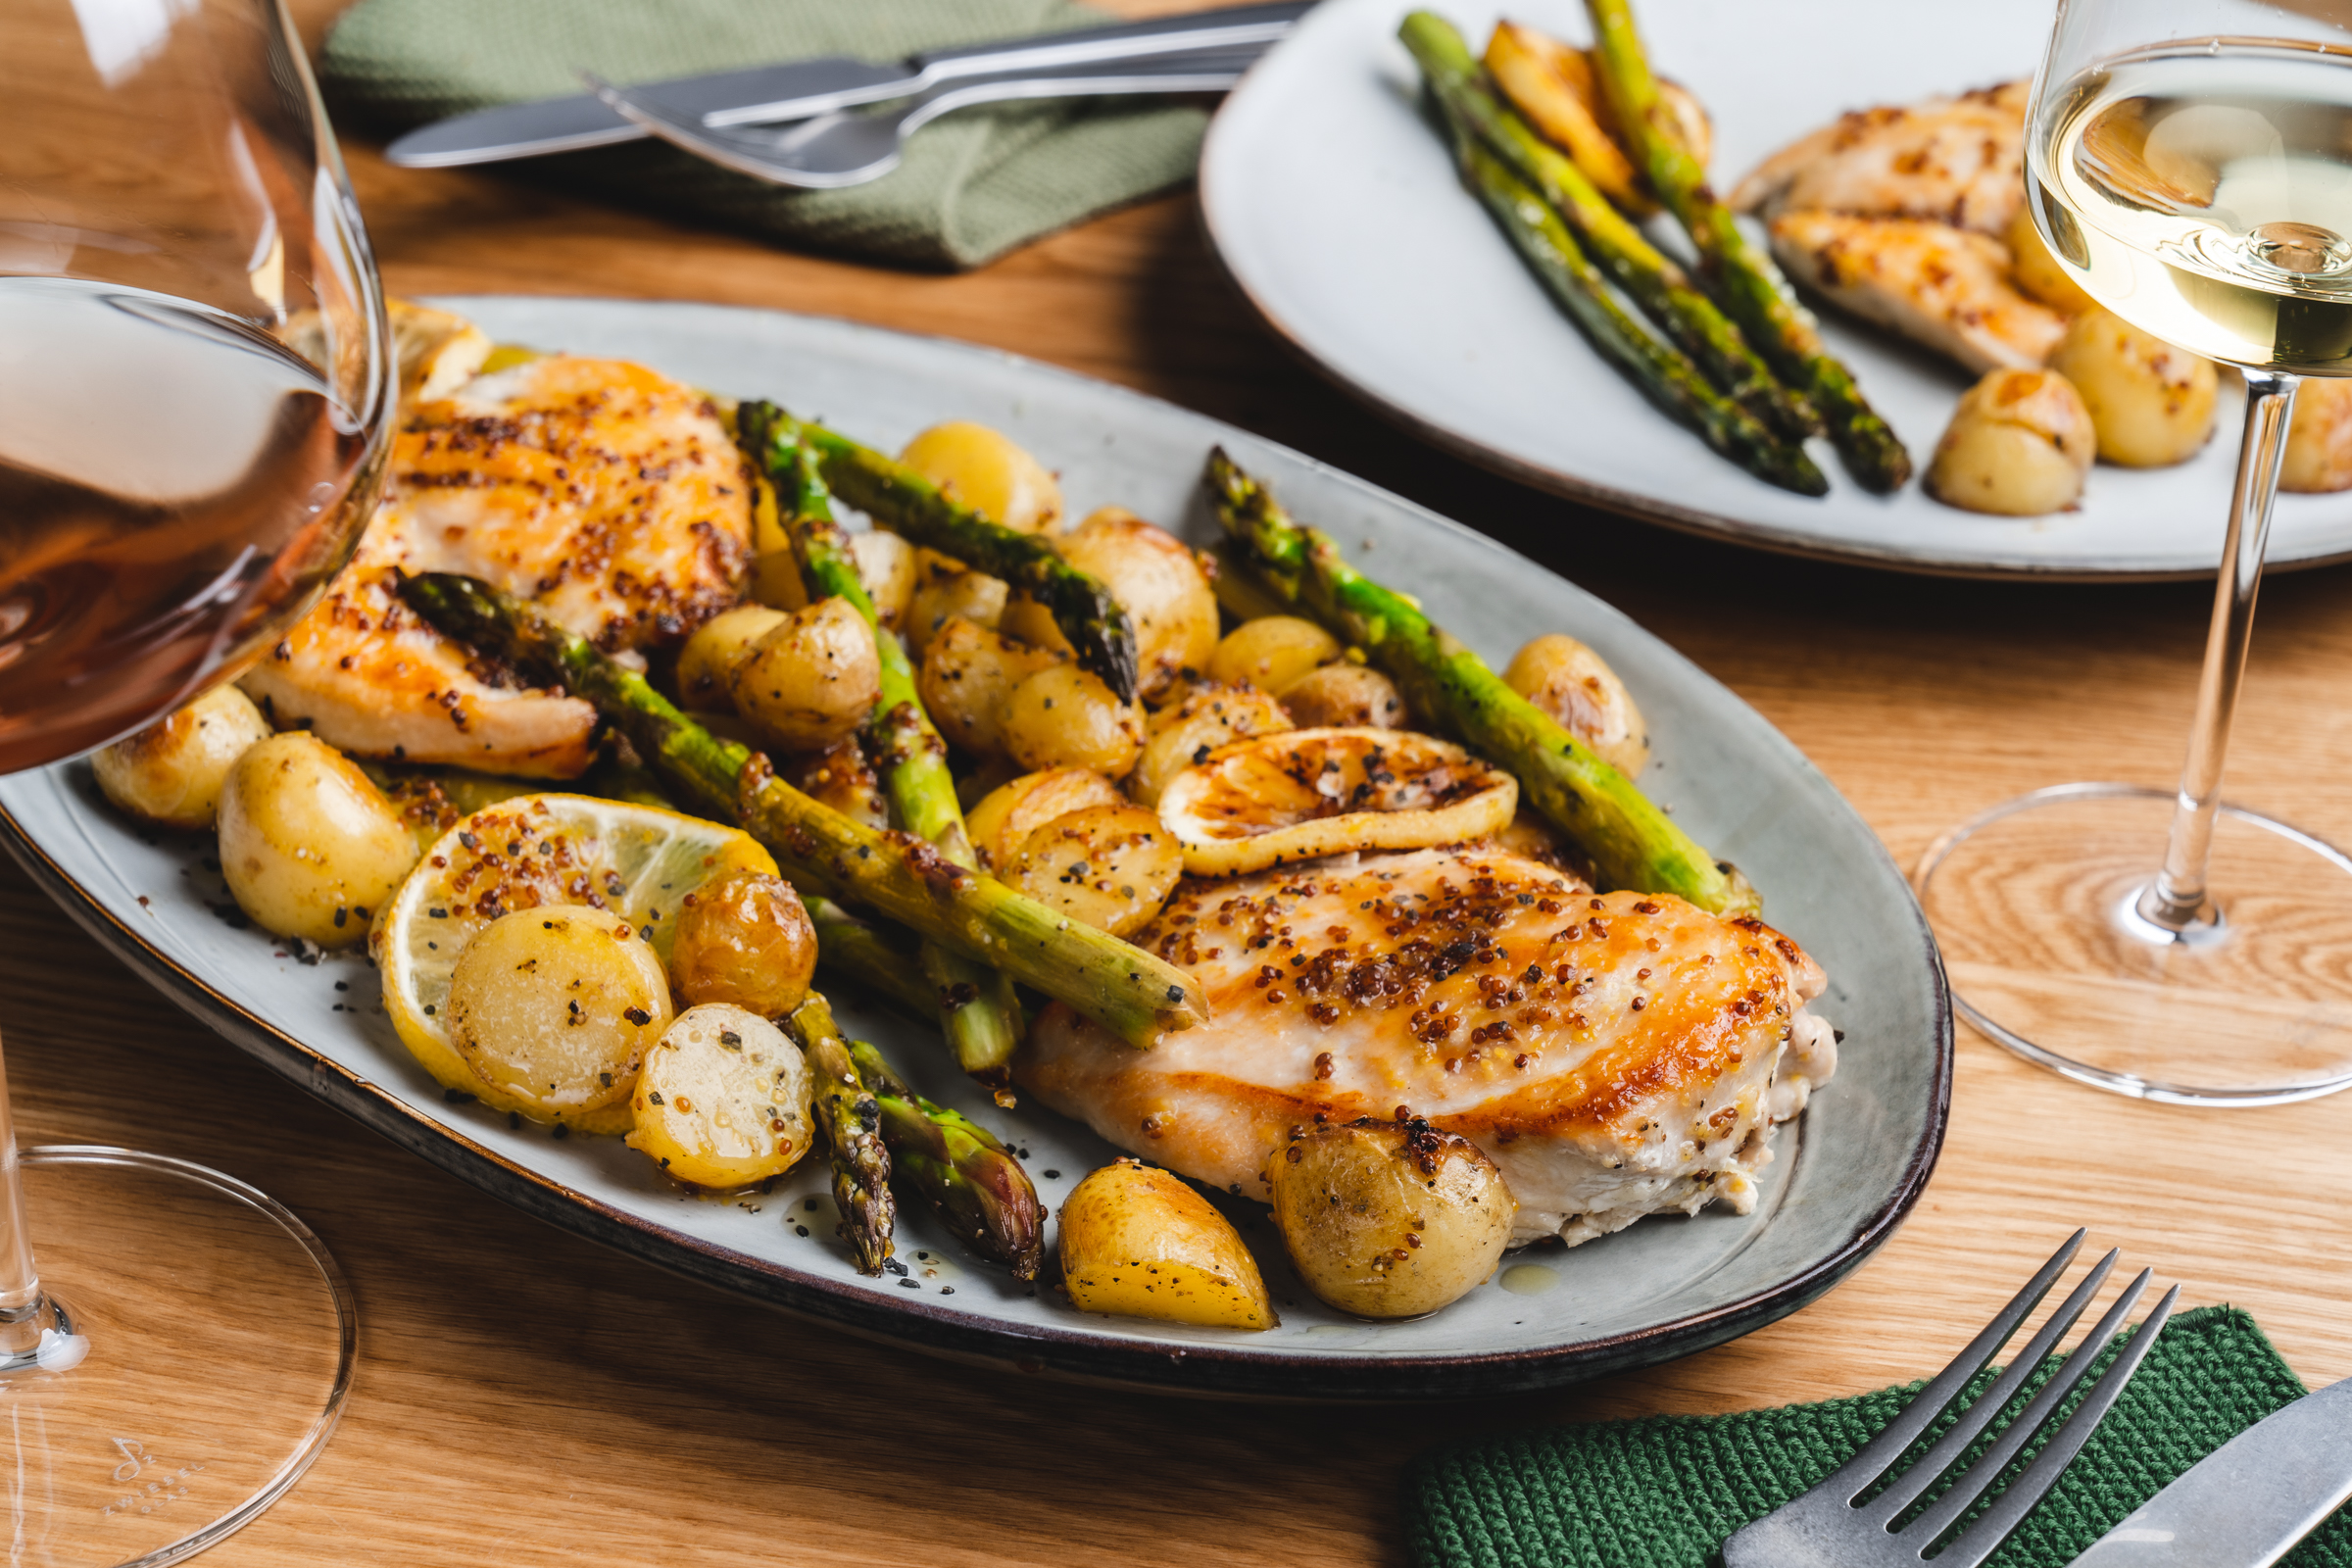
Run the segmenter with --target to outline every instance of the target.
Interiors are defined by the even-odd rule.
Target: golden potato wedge
[[[998,711],[1010,692],[1028,677],[1058,662],[1059,655],[1006,638],[961,617],[951,617],[925,651],[917,676],[918,696],[940,731],[953,745],[986,759],[1003,750]]]
[[[1122,801],[1064,813],[1032,831],[1007,869],[1007,880],[1026,895],[1079,921],[1124,938],[1154,919],[1184,874],[1184,853],[1152,810]]]
[[[2219,374],[2214,364],[2155,338],[2107,312],[2093,308],[2074,318],[2048,364],[2074,385],[2090,415],[2099,458],[2123,466],[2171,466],[2195,455],[2213,435]]]
[[[716,615],[690,635],[679,652],[675,677],[680,705],[689,710],[733,710],[732,682],[735,671],[747,662],[760,639],[787,620],[790,612],[761,604],[742,605]]]
[[[1124,782],[1131,797],[1147,807],[1156,807],[1168,781],[1218,748],[1247,737],[1286,731],[1296,727],[1283,705],[1266,692],[1248,683],[1201,683],[1189,688],[1181,702],[1158,710],[1149,720],[1149,738],[1136,767]]]
[[[1996,369],[1988,372],[1962,397],[1930,464],[1924,488],[1938,500],[1964,510],[2006,515],[2037,515],[2072,508],[2078,501],[2097,448],[2097,437],[2082,398],[2064,376],[2052,370]]]
[[[1387,1319],[1421,1316],[1448,1304],[1491,1276],[1506,1248],[1517,1206],[1496,1166],[1474,1144],[1419,1121],[1365,1121],[1318,1128],[1295,1140],[1275,1155],[1268,1169],[1276,1222],[1295,1267],[1309,1289],[1328,1303],[1358,1316]]]
[[[834,597],[791,613],[757,639],[748,657],[735,666],[729,683],[736,709],[786,751],[819,751],[853,733],[868,717],[879,691],[880,665],[871,625],[846,599]]]
[[[239,907],[266,931],[332,948],[355,945],[367,936],[370,920],[419,858],[419,848],[403,815],[355,763],[310,734],[290,731],[247,747],[228,770],[219,805],[219,847],[223,876]]]
[[[2021,291],[2043,305],[2070,316],[2097,308],[2096,303],[2054,257],[2036,225],[2029,203],[2021,203],[2004,236],[2012,258],[2010,275]]]
[[[901,452],[900,461],[941,488],[950,497],[1019,532],[1055,532],[1062,514],[1062,500],[1055,477],[1028,452],[993,428],[970,421],[949,421],[921,432]]]
[[[1218,642],[1219,618],[1216,594],[1194,553],[1171,534],[1120,508],[1103,508],[1089,515],[1076,529],[1056,542],[1057,551],[1072,564],[1101,581],[1127,613],[1137,640],[1140,695],[1148,702],[1203,667]],[[1008,600],[999,628],[1007,635],[1066,653],[1071,649],[1048,610],[1023,595]]]
[[[119,808],[139,819],[172,827],[205,828],[214,827],[230,769],[247,749],[270,736],[270,725],[253,702],[232,683],[210,690],[145,729],[102,749],[93,759],[94,773],[105,797]]]
[[[814,1082],[801,1052],[775,1023],[739,1005],[707,1003],[679,1014],[647,1053],[630,1098],[636,1125],[624,1142],[655,1160],[673,1179],[706,1188],[739,1189],[784,1174],[808,1152],[815,1140],[811,1114]]]
[[[796,891],[779,876],[746,868],[715,878],[682,897],[668,967],[676,999],[691,1007],[724,1003],[771,1018],[788,1014],[805,1000],[812,981],[818,952],[815,929]]]
[[[1646,724],[1631,695],[1611,666],[1587,645],[1565,635],[1551,634],[1534,638],[1520,649],[1503,674],[1504,683],[1574,734],[1629,778],[1638,778],[1649,759]]]
[[[1315,669],[1343,659],[1345,650],[1337,638],[1315,622],[1292,615],[1275,615],[1248,621],[1220,640],[1208,659],[1202,672],[1209,680],[1250,683],[1279,698],[1295,683]]]
[[[1029,772],[995,788],[966,813],[966,830],[985,868],[1010,867],[1031,833],[1057,817],[1092,807],[1118,805],[1125,799],[1109,779],[1090,769],[1065,767]]]
[[[1132,771],[1145,740],[1145,716],[1140,705],[1122,704],[1102,677],[1066,662],[1044,668],[1022,679],[1004,698],[996,714],[1002,746],[1016,763],[1031,770],[1062,766],[1085,767],[1116,779]]]
[[[1085,1176],[1064,1201],[1057,1216],[1063,1285],[1073,1304],[1083,1310],[1246,1330],[1264,1330],[1280,1323],[1253,1258],[1226,1217],[1176,1176],[1124,1158]]]
[[[1363,664],[1345,660],[1318,668],[1289,685],[1280,701],[1294,723],[1302,728],[1343,727],[1408,728],[1408,712],[1398,688],[1388,676]]]
[[[2294,493],[2327,493],[2352,488],[2352,380],[2317,376],[2305,379],[2295,396],[2279,488]]]
[[[926,655],[931,644],[951,620],[963,619],[990,630],[998,630],[1007,604],[1007,586],[1003,580],[961,566],[946,557],[917,550],[914,583],[902,630],[912,658],[919,661]]]
[[[472,1070],[489,1085],[545,1115],[574,1114],[628,1100],[646,1052],[662,1034],[673,1014],[661,957],[624,915],[586,906],[553,905],[507,913],[481,929],[462,949],[450,979],[448,1005],[451,1042]]]

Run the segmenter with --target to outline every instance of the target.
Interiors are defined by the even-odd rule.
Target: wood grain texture
[[[1682,1362],[1546,1396],[1396,1412],[1234,1406],[1070,1388],[925,1360],[739,1303],[525,1219],[312,1102],[150,994],[12,872],[0,877],[0,982],[21,1132],[26,1141],[122,1142],[208,1161],[268,1189],[313,1223],[351,1271],[362,1310],[360,1380],[326,1457],[283,1503],[205,1559],[220,1568],[473,1563],[1397,1563],[1397,1476],[1409,1457],[1445,1437],[1555,1420],[1726,1410],[1851,1393],[1929,1372],[2075,1223],[2182,1282],[2185,1302],[2232,1301],[2251,1309],[2309,1382],[2352,1374],[2352,1325],[2337,1307],[2352,1261],[2335,1184],[2352,1182],[2351,1101],[2243,1113],[2160,1110],[2073,1087],[1964,1035],[1950,1144],[1912,1222],[1845,1286],[1777,1327]],[[1286,359],[1220,276],[1190,198],[1168,198],[1094,222],[963,277],[913,276],[798,255],[541,192],[493,172],[406,173],[358,143],[346,148],[389,284],[398,292],[503,290],[680,298],[812,311],[997,345],[1168,397],[1296,445],[1489,531],[1626,609],[1749,700],[1826,770],[1907,864],[1939,828],[2030,787],[2084,777],[2170,786],[2190,702],[2208,591],[2198,587],[2036,588],[1912,580],[1738,553],[1530,495],[1416,446]],[[2340,569],[2278,578],[2266,593],[2231,776],[2231,797],[2351,842],[2352,574]],[[872,1419],[847,1422],[804,1393],[815,1381],[861,1392]],[[339,0],[304,0],[296,9],[314,42]]]

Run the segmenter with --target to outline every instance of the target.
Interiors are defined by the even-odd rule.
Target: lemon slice
[[[1317,728],[1254,737],[1219,748],[1167,783],[1157,804],[1162,823],[1182,847],[1186,872],[1202,876],[1237,875],[1298,860],[1361,851],[1416,849],[1462,842],[1499,831],[1513,816],[1519,792],[1516,778],[1456,746],[1419,733],[1374,728]]]
[[[571,794],[518,796],[471,813],[441,838],[395,891],[370,932],[370,950],[381,973],[385,1006],[402,1041],[438,1082],[500,1109],[546,1117],[479,1077],[455,1048],[445,1020],[450,981],[459,954],[471,937],[505,912],[550,905],[585,905],[621,913],[640,929],[666,965],[683,898],[709,880],[740,869],[775,874],[773,858],[745,832],[662,808]],[[619,1134],[634,1124],[627,1101],[559,1117],[583,1131]]]

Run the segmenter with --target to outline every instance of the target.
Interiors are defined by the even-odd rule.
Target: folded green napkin
[[[1198,107],[1149,99],[998,105],[954,112],[916,133],[899,170],[869,184],[835,191],[789,191],[719,169],[659,142],[563,155],[509,166],[517,176],[711,221],[787,244],[924,269],[964,269],[1092,215],[1179,184],[1193,174],[1207,117]],[[1110,18],[1071,0],[362,0],[338,20],[320,59],[322,88],[337,119],[388,132],[499,103],[581,92],[580,68],[626,84],[834,53],[886,62],[919,51],[1105,23]]]
[[[1727,1536],[1827,1477],[1898,1412],[1919,1385],[1838,1400],[1707,1418],[1660,1417],[1555,1429],[1454,1445],[1424,1457],[1407,1480],[1406,1508],[1415,1560],[1426,1568],[1701,1568]],[[2308,1392],[2248,1316],[2235,1308],[2212,1307],[2183,1312],[2172,1321],[2114,1408],[2062,1479],[1986,1568],[2061,1568],[2154,1493],[2238,1432]],[[2352,1509],[2336,1516],[2284,1560],[2288,1568],[2352,1568]]]

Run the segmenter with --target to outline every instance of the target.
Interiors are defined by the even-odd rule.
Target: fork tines
[[[2019,1395],[2050,1352],[2082,1315],[2112,1271],[2119,1253],[2109,1250],[1994,1381],[1916,1461],[1888,1479],[1898,1462],[1928,1434],[2064,1275],[2084,1238],[2079,1229],[1982,1333],[1885,1430],[1829,1478],[1772,1514],[1745,1527],[1723,1544],[1725,1568],[1889,1568],[1920,1563],[1940,1544],[1935,1568],[1978,1568],[2023,1521],[2083,1446],[2151,1348],[2177,1301],[2178,1286],[2166,1293],[2118,1356],[2026,1466],[1956,1538],[1952,1533],[2051,1419],[2121,1329],[2152,1278],[2144,1268],[2125,1289],[2106,1314],[1983,1453],[1953,1474],[1953,1468]],[[1950,1486],[1923,1510],[1916,1505],[1949,1473]]]

